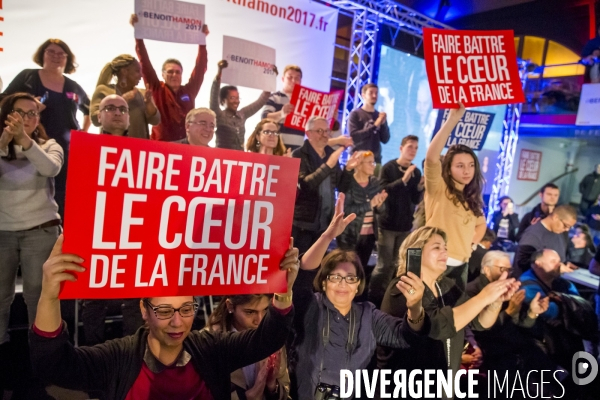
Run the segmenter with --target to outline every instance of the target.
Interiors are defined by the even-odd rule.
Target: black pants
[[[123,315],[123,336],[133,335],[139,327],[143,325],[139,303],[140,299],[117,299],[113,300],[83,300],[82,319],[84,327],[85,344],[89,346],[105,342],[105,320],[109,307],[120,307]]]

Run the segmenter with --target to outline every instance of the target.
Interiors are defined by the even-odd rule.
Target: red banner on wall
[[[525,101],[516,61],[513,31],[509,30],[493,31],[450,30],[423,28],[425,62],[434,108],[456,108],[459,101],[467,107],[517,103]]]
[[[343,91],[335,91],[328,93],[317,91],[296,84],[289,103],[294,104],[294,109],[292,113],[288,114],[284,122],[284,126],[295,129],[304,130],[306,123],[311,116],[320,116],[326,118],[329,122],[331,129],[338,114],[338,108],[343,95]]]
[[[298,175],[299,159],[129,138],[73,132],[71,138],[66,200],[64,253],[76,253],[83,258],[86,271],[78,274],[78,282],[65,282],[60,297],[64,299],[81,298],[126,298],[191,295],[270,293],[286,291],[286,273],[279,271],[279,264],[289,245],[297,181],[288,177]]]

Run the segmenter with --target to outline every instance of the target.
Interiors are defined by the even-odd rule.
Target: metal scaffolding
[[[377,39],[379,26],[383,24],[395,31],[394,38],[400,32],[404,32],[421,39],[423,27],[428,27],[444,29],[452,29],[451,27],[421,14],[416,11],[391,0],[321,0],[321,2],[332,5],[340,9],[352,13],[353,19],[347,77],[342,119],[342,131],[347,134],[347,121],[351,111],[362,106],[363,101],[360,95],[360,89],[364,84],[373,82],[374,67],[377,56]]]
[[[500,145],[500,149],[496,164],[496,171],[488,206],[487,224],[490,225],[498,198],[508,194],[511,175],[514,164],[515,155],[518,139],[518,133],[522,108],[522,103],[516,104],[509,104],[506,109],[505,116],[503,123],[503,131]],[[523,89],[527,81],[527,61],[518,60],[521,82]]]

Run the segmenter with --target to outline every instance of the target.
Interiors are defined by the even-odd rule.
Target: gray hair
[[[494,264],[495,261],[504,258],[508,259],[510,263],[510,257],[508,253],[502,251],[496,250],[491,250],[486,253],[483,258],[481,262],[481,269],[482,273],[485,266],[490,266]]]
[[[186,124],[190,122],[196,115],[204,114],[208,114],[215,118],[216,121],[216,113],[210,109],[205,107],[199,107],[201,108],[196,108],[189,111],[187,115],[185,120]]]
[[[319,116],[311,116],[308,120],[305,125],[305,131],[308,131],[313,129],[314,128],[314,124],[319,121],[324,121],[328,126],[329,128],[329,123],[327,119],[323,117]]]

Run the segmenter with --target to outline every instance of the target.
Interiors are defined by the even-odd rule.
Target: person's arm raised
[[[287,270],[287,292],[284,294],[280,294],[276,293],[273,299],[273,304],[277,309],[284,310],[288,308],[292,305],[292,289],[295,281],[298,274],[299,264],[298,256],[299,252],[298,248],[293,247],[293,238],[290,238],[290,243],[289,248],[280,264],[280,270]]]
[[[426,154],[426,160],[430,162],[439,162],[440,155],[444,148],[450,134],[465,113],[465,108],[463,104],[459,102],[459,108],[450,110],[448,118],[444,123],[440,129],[435,135],[432,140]]]
[[[332,240],[341,234],[350,223],[356,218],[356,214],[351,214],[344,218],[344,205],[345,197],[344,193],[339,193],[335,208],[334,216],[328,228],[306,252],[302,258],[300,268],[304,270],[313,270],[318,268]]]
[[[62,282],[69,281],[75,282],[78,278],[69,271],[78,272],[82,272],[86,269],[79,265],[84,259],[74,254],[63,254],[62,251],[64,237],[61,233],[52,250],[48,259],[43,266],[43,271],[42,288],[35,319],[35,327],[41,331],[46,332],[54,332],[58,330],[62,323],[59,295]]]

